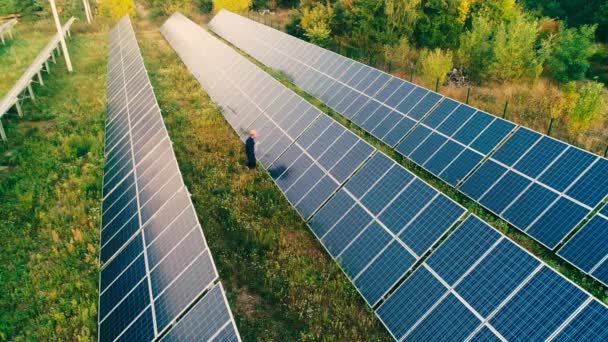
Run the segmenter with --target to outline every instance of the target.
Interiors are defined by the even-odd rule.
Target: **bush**
[[[234,12],[243,12],[247,11],[251,8],[252,4],[252,0],[213,0],[213,11],[216,13],[220,11],[221,9],[225,9]]]
[[[325,5],[321,3],[315,3],[313,7],[309,8],[304,8],[301,20],[301,26],[304,31],[305,36],[312,42],[320,46],[327,46],[331,39],[331,24],[333,16],[333,10],[330,4]]]
[[[101,14],[114,20],[118,20],[125,15],[130,15],[128,16],[134,17],[136,13],[134,4],[132,0],[100,0],[98,7]]]
[[[201,13],[207,14],[212,12],[213,10],[213,4],[212,0],[199,0],[198,3],[198,8]]]
[[[552,44],[552,52],[548,58],[546,63],[553,78],[562,83],[583,79],[589,67],[589,59],[594,54],[593,43],[596,26],[583,26],[579,28],[564,28],[565,24],[562,24]]]
[[[289,11],[289,20],[285,27],[286,32],[291,35],[300,38],[305,39],[304,31],[301,26],[301,12],[295,9]]]
[[[564,90],[565,96],[575,101],[574,103],[567,111],[568,131],[573,135],[579,135],[587,131],[593,123],[600,115],[604,106],[603,91],[603,83],[589,81],[578,85],[573,82],[567,84]]]
[[[437,48],[434,50],[428,50],[426,49],[422,50],[419,61],[421,77],[422,77],[424,85],[428,87],[434,86],[438,79],[440,84],[444,82],[448,73],[453,65],[452,52],[449,50],[442,50]]]

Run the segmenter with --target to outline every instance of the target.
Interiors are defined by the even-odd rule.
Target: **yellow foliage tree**
[[[303,9],[303,12],[301,22],[301,26],[304,31],[306,36],[310,39],[310,41],[318,45],[326,46],[330,39],[331,31],[331,21],[333,17],[333,9],[329,3],[325,5],[321,3],[317,3],[312,7]]]
[[[126,15],[133,17],[135,17],[135,6],[132,0],[100,0],[98,6],[99,12],[104,16],[117,20]]]
[[[453,65],[453,56],[451,50],[442,50],[438,48],[434,50],[429,50],[425,49],[421,52],[419,61],[420,67],[420,74],[423,80],[424,85],[428,87],[434,86],[436,81],[439,80],[439,84],[441,84],[445,81],[447,74],[451,69]]]
[[[252,0],[213,0],[213,9],[214,13],[218,13],[221,9],[225,9],[234,12],[242,12],[247,11],[251,8],[252,4]]]

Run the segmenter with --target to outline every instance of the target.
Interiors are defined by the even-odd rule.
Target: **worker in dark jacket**
[[[257,137],[257,133],[254,129],[249,132],[249,136],[245,143],[245,152],[247,159],[247,167],[251,170],[255,169],[256,167],[255,146],[255,138]]]

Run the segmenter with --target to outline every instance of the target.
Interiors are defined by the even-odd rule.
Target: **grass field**
[[[51,67],[51,74],[45,77],[45,87],[34,86],[37,102],[26,101],[24,106],[25,118],[18,119],[13,111],[3,118],[9,143],[0,145],[0,260],[0,340],[91,340],[96,333],[96,321],[100,195],[103,160],[103,122],[105,114],[106,30],[104,24],[89,28],[78,22],[68,43],[75,72],[69,75],[62,61]],[[34,32],[32,44],[22,42],[26,37],[27,23],[21,23],[15,41],[27,61],[32,59],[43,44],[41,34]],[[0,65],[5,69],[8,63],[3,59]],[[7,80],[3,78],[2,83],[5,88]]]
[[[13,39],[6,39],[6,45],[0,45],[0,76],[0,99],[7,92],[20,77],[25,70],[29,67],[31,63],[46,44],[57,31],[52,21],[47,20],[33,22],[31,21],[20,21],[13,29]]]

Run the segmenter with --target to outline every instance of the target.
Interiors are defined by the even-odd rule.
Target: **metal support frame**
[[[41,73],[39,70],[37,73],[38,81],[40,85],[44,86],[44,84]]]
[[[4,142],[7,142],[7,137],[1,121],[0,119],[0,136]]]
[[[32,101],[36,102],[36,99],[30,82],[27,87],[29,95],[32,100]]]

